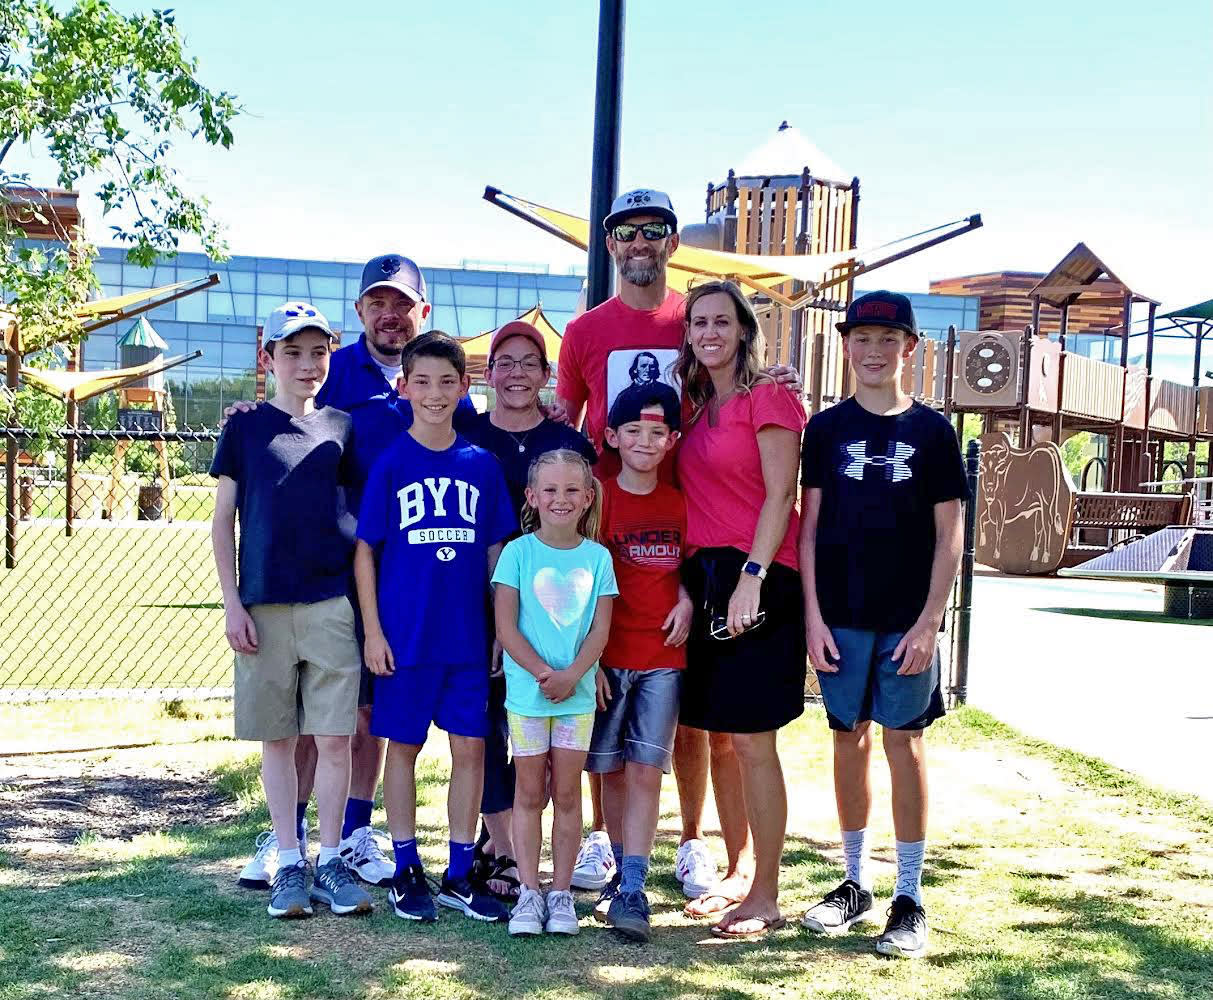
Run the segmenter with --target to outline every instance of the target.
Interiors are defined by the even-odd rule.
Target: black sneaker
[[[621,882],[621,875],[617,872],[602,889],[593,909],[594,918],[600,922],[610,925],[610,916],[609,912],[613,901],[619,894]]]
[[[618,892],[610,903],[607,921],[610,926],[623,936],[631,940],[643,943],[647,943],[651,935],[650,916],[650,907],[644,891],[637,890],[628,892]]]
[[[865,919],[871,912],[874,902],[873,893],[862,888],[855,880],[847,879],[826,895],[822,901],[809,909],[801,920],[802,926],[812,931],[832,936],[845,933],[852,925]]]
[[[893,901],[888,911],[889,919],[883,932],[876,941],[876,951],[883,955],[906,958],[921,958],[927,950],[928,930],[925,909],[908,896],[899,895]]]
[[[387,896],[388,902],[397,916],[403,919],[424,922],[436,922],[437,914],[423,868],[419,865],[413,865],[408,868],[403,875],[393,880]]]
[[[445,872],[436,901],[439,905],[458,910],[466,916],[482,921],[491,922],[508,920],[509,912],[505,905],[481,887],[474,885],[467,876],[453,881]]]

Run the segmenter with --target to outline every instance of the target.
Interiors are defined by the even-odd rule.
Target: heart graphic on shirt
[[[551,567],[546,567],[536,572],[532,585],[533,592],[553,623],[559,627],[567,627],[579,621],[587,607],[593,586],[593,577],[587,569],[577,567],[564,574]]]

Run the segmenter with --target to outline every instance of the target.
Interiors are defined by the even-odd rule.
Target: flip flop
[[[732,896],[726,893],[713,890],[709,891],[688,902],[684,907],[683,915],[696,919],[719,915],[741,902],[744,896]],[[721,900],[723,904],[704,910],[692,910],[692,905],[713,899]]]
[[[741,931],[734,931],[731,925],[726,927],[719,924],[712,926],[710,930],[713,935],[721,938],[737,940],[755,940],[764,938],[787,925],[787,919],[782,917],[771,919],[760,917],[748,917],[735,922],[739,924],[755,922],[759,925],[751,930]]]

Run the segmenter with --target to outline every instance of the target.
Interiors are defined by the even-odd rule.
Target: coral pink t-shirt
[[[680,394],[681,386],[672,371],[683,340],[684,296],[670,289],[661,307],[651,311],[632,309],[615,296],[569,323],[563,337],[557,368],[556,396],[569,401],[574,412],[586,404],[586,434],[602,457],[594,472],[601,480],[617,474],[620,468],[617,454],[604,450],[604,431],[610,406],[621,391],[646,379],[661,381]],[[672,462],[666,460],[662,466],[662,479],[670,480]]]
[[[803,406],[795,394],[782,386],[763,382],[730,398],[720,409],[718,424],[711,427],[705,413],[684,432],[677,458],[678,479],[687,503],[687,555],[693,554],[698,548],[733,547],[748,553],[753,542],[760,512],[766,496],[756,432],[767,426],[784,427],[800,435],[808,419]],[[798,568],[797,544],[800,512],[795,508],[790,512],[787,530],[773,560],[794,569]]]

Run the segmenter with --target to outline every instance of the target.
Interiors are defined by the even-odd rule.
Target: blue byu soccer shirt
[[[488,548],[510,537],[518,529],[501,465],[493,455],[458,436],[448,450],[432,451],[404,432],[392,443],[374,465],[362,497],[357,536],[377,550],[379,556],[378,583],[379,613],[397,668],[486,665],[490,653]]]

